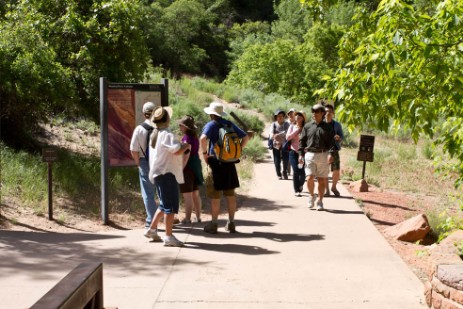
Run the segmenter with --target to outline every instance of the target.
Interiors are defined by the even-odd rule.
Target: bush
[[[252,161],[252,162],[256,162],[264,159],[267,153],[267,148],[262,144],[262,140],[259,137],[255,136],[254,137],[250,139],[250,140],[246,146],[243,151],[243,156]]]

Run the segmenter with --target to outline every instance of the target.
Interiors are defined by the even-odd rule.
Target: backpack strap
[[[150,125],[144,122],[140,124],[140,125],[148,131],[147,139],[146,140],[146,153],[144,152],[142,147],[140,147],[140,151],[141,150],[143,154],[146,159],[149,159],[148,154],[149,156],[149,142],[150,136],[154,128]]]

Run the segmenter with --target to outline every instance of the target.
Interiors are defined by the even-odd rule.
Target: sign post
[[[52,188],[52,163],[58,160],[58,154],[56,149],[52,148],[43,148],[42,151],[42,160],[43,162],[47,162],[48,166],[48,208],[49,220],[53,220],[53,207]]]
[[[359,150],[357,156],[357,160],[359,161],[363,161],[362,178],[363,179],[365,179],[365,174],[366,162],[373,162],[374,160],[374,152],[373,154],[374,146],[375,136],[365,135],[361,135],[360,139],[360,143]]]

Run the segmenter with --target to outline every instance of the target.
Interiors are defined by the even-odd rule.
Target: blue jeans
[[[155,188],[154,184],[150,182],[149,177],[149,162],[145,157],[140,157],[139,164],[139,175],[141,191],[145,207],[145,210],[147,215],[145,223],[145,227],[149,227],[153,218],[157,208],[155,200]]]
[[[282,177],[281,168],[281,163],[283,160],[283,175],[287,176],[287,170],[289,158],[289,152],[287,151],[282,151],[281,149],[277,149],[273,148],[273,155],[274,163],[276,171],[278,177]]]
[[[303,191],[300,189],[302,188],[305,182],[305,171],[304,167],[300,169],[298,168],[298,164],[299,154],[295,151],[291,150],[289,153],[289,159],[291,166],[293,170],[293,185],[294,191],[295,193]]]

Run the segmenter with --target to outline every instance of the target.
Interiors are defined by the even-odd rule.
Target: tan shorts
[[[305,155],[305,170],[306,176],[312,176],[324,178],[328,177],[330,170],[330,165],[327,158],[329,153],[327,152],[315,153],[307,152]]]
[[[220,199],[223,192],[223,196],[235,196],[235,191],[234,189],[222,190],[217,190],[214,188],[214,184],[212,174],[213,173],[209,170],[205,180],[206,192],[207,197],[211,199]]]

